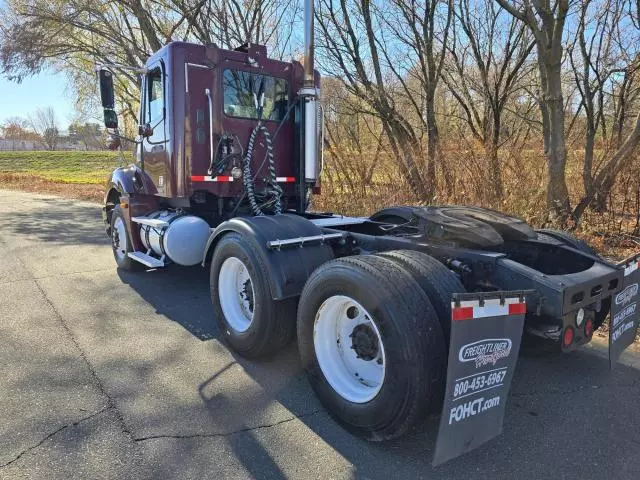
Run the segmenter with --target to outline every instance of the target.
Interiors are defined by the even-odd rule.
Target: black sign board
[[[438,465],[476,448],[501,433],[507,398],[518,356],[526,311],[524,292],[495,292],[487,293],[453,295],[452,320],[446,391],[433,464]]]
[[[613,369],[623,351],[634,342],[640,318],[640,294],[639,290],[640,280],[640,255],[635,255],[621,264],[619,268],[624,268],[624,276],[622,288],[618,293],[612,296],[611,305],[609,332],[609,352],[610,368]]]

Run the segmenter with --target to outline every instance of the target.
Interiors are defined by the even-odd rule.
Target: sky
[[[4,122],[7,118],[16,116],[27,117],[38,108],[52,106],[55,112],[61,128],[65,130],[74,117],[74,102],[64,74],[43,70],[38,76],[26,78],[19,84],[0,76],[0,124]]]
[[[52,106],[56,112],[61,128],[65,129],[73,118],[74,114],[73,100],[64,75],[47,70],[36,76],[24,79],[21,84],[9,81],[0,75],[0,125],[9,117],[19,116],[26,117],[38,108]],[[5,0],[0,0],[0,8],[4,6]]]

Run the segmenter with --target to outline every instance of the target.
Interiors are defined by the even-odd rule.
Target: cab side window
[[[164,113],[164,94],[162,73],[160,69],[158,68],[149,73],[147,79],[147,109],[146,122],[152,126],[162,121]]]

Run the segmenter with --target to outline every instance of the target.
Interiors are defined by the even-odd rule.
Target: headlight
[[[580,328],[584,320],[585,312],[583,308],[580,308],[577,313],[576,318],[576,325]]]

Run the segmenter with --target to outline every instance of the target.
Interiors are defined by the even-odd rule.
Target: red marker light
[[[586,321],[585,326],[585,334],[587,338],[591,338],[593,334],[594,330],[593,320],[589,317]]]
[[[573,327],[567,327],[564,332],[563,337],[563,345],[564,347],[568,347],[572,344],[574,337],[574,331]]]

